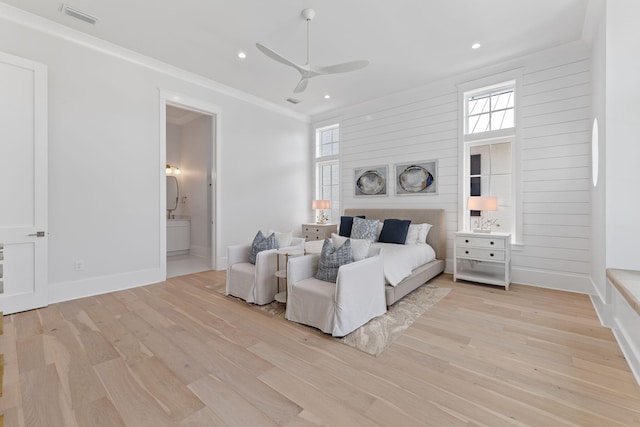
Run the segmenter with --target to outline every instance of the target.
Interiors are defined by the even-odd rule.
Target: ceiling
[[[372,0],[180,0],[131,1],[127,0],[68,0],[68,4],[100,19],[96,25],[91,25],[61,13],[61,1],[52,0],[2,0],[8,4],[203,76],[303,114],[312,115],[423,85],[445,77],[581,39],[588,0],[402,0],[396,1]],[[308,7],[316,10],[311,30],[311,63],[319,65],[328,65],[358,59],[370,59],[370,65],[360,71],[312,78],[305,93],[294,94],[293,90],[299,79],[298,72],[263,55],[255,46],[256,41],[301,64],[306,60],[306,25],[299,12]],[[295,106],[285,100],[291,97],[302,101]],[[248,57],[241,61],[237,56],[239,51],[245,51]],[[471,44],[481,43],[481,48],[472,51]]]

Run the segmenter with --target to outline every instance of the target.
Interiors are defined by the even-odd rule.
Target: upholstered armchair
[[[251,244],[229,246],[227,250],[227,263],[226,294],[240,298],[250,303],[262,305],[272,302],[277,292],[277,280],[275,276],[277,265],[277,258],[276,249],[262,251],[257,254],[255,264],[249,263],[249,256],[251,249]],[[293,237],[290,247],[304,249],[304,239]],[[281,269],[287,268],[282,264]]]
[[[339,267],[336,283],[319,280],[314,277],[317,270],[320,255],[311,255],[289,259],[288,268],[288,293],[286,311],[286,319],[315,327],[326,333],[340,337],[346,335],[376,317],[386,312],[386,303],[382,252],[382,248],[371,248],[367,258]]]

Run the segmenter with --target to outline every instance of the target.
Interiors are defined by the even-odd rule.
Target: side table
[[[305,255],[305,250],[296,248],[284,248],[282,249],[276,250],[277,258],[277,269],[275,275],[277,279],[277,288],[278,292],[275,296],[275,300],[281,303],[287,303],[287,269],[288,261],[289,257],[300,256]],[[284,291],[280,291],[280,279],[284,279],[285,284]],[[280,260],[281,256],[284,256],[285,260],[283,269],[281,269],[280,264]]]

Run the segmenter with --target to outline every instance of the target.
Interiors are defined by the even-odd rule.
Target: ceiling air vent
[[[293,98],[287,98],[289,99],[285,99],[289,102],[293,104],[297,104],[301,101]]]
[[[99,19],[96,17],[87,13],[81,11],[70,6],[66,4],[62,4],[61,11],[66,14],[70,16],[88,23],[94,25]]]

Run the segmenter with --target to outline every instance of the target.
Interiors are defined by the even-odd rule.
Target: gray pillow
[[[252,243],[249,257],[249,261],[251,264],[255,264],[257,255],[259,252],[272,249],[277,249],[278,247],[276,237],[274,232],[268,237],[264,237],[261,231],[258,231]]]
[[[353,262],[351,243],[349,239],[346,240],[343,245],[336,249],[330,238],[325,238],[319,260],[317,272],[315,276],[317,279],[330,282],[336,282],[339,267],[346,264]]]
[[[366,239],[372,241],[376,241],[378,232],[378,228],[379,220],[368,220],[355,217],[353,219],[353,224],[350,237],[356,239]]]

